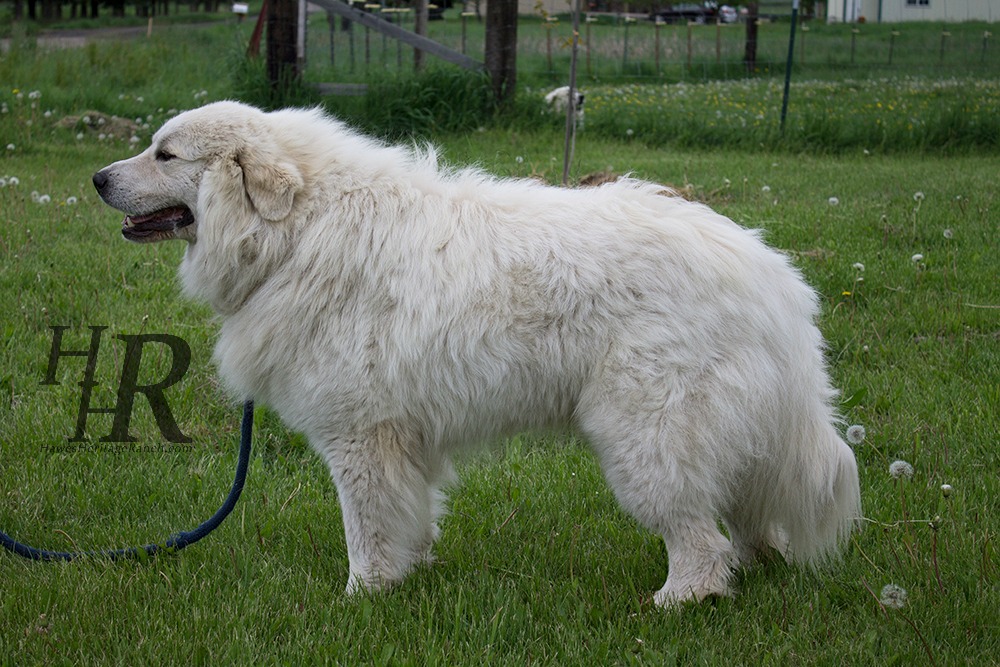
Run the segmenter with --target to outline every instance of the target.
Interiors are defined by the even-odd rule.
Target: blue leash
[[[0,530],[0,544],[7,549],[27,559],[47,561],[60,560],[68,561],[85,556],[108,558],[114,560],[138,558],[142,554],[154,556],[163,549],[177,551],[200,540],[218,527],[234,508],[243,490],[250,458],[254,407],[252,401],[246,401],[243,406],[240,449],[234,482],[227,498],[215,514],[192,531],[182,531],[170,537],[164,545],[150,544],[140,547],[133,547],[114,550],[104,550],[80,552],[65,552],[41,550],[18,542]]]

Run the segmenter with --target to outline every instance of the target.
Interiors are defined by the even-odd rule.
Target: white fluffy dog
[[[786,259],[748,231],[702,205],[663,195],[660,186],[629,179],[577,191],[438,166],[435,154],[379,144],[315,110],[264,111],[226,101],[181,114],[163,125],[145,152],[99,171],[93,180],[104,201],[127,214],[121,233],[133,242],[181,238],[188,242],[180,273],[186,294],[209,302],[222,320],[215,356],[223,379],[238,398],[253,398],[274,408],[288,425],[304,433],[329,467],[342,507],[350,567],[348,591],[389,586],[430,556],[452,454],[460,448],[524,430],[569,423],[587,437],[621,506],[666,541],[669,574],[654,600],[662,605],[729,593],[732,570],[773,545],[791,560],[816,564],[834,555],[861,512],[855,456],[834,428],[833,392],[825,372],[816,296]]]

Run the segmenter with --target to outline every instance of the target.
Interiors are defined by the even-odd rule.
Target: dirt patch
[[[117,139],[128,140],[133,136],[137,135],[140,130],[140,126],[132,120],[102,113],[97,111],[87,111],[80,114],[65,116],[56,123],[57,127],[95,135],[103,134]]]

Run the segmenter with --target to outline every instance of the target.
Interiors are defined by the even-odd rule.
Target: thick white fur
[[[628,179],[591,189],[570,190],[438,166],[434,152],[382,145],[315,110],[261,111],[235,103],[218,103],[182,114],[165,124],[145,153],[104,170],[113,178],[106,201],[128,212],[146,198],[189,205],[197,220],[180,271],[186,293],[209,302],[222,319],[216,355],[221,375],[237,397],[255,399],[274,408],[288,425],[303,432],[329,466],[342,506],[350,565],[349,590],[388,586],[429,556],[454,451],[519,431],[569,423],[588,439],[621,506],[667,542],[668,579],[654,597],[661,604],[727,594],[733,569],[773,545],[792,560],[816,564],[834,555],[861,512],[853,451],[838,436],[816,318],[817,297],[787,260],[750,232],[702,205],[663,195],[661,186]],[[161,165],[153,157],[164,145],[177,157]]]

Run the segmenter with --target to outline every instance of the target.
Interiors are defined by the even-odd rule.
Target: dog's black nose
[[[92,179],[95,187],[99,192],[103,190],[106,185],[108,181],[108,175],[103,171],[99,171],[94,174]]]

